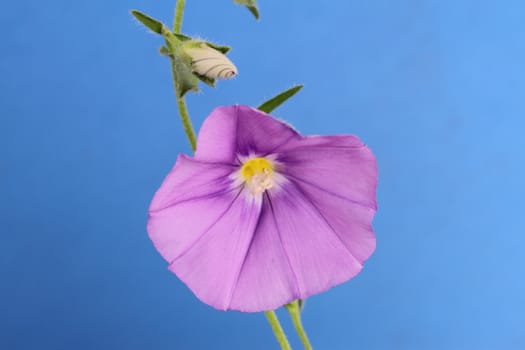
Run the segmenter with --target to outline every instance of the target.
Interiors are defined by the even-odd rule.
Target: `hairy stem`
[[[271,311],[265,311],[265,315],[269,322],[273,332],[281,348],[281,350],[291,350],[291,347],[281,326],[278,319],[276,314],[274,311],[270,310]]]
[[[183,123],[184,130],[186,134],[192,150],[194,153],[196,149],[196,139],[195,134],[190,117],[188,111],[184,98],[185,97],[177,97],[177,102],[182,123]]]
[[[172,61],[172,73],[173,81],[177,103],[178,108],[181,121],[186,135],[191,147],[192,151],[196,151],[196,138],[195,134],[189,114],[184,97],[181,97],[178,89],[178,85],[176,79],[176,74],[175,65]]]
[[[173,32],[175,33],[179,33],[181,32],[185,2],[187,1],[183,0],[177,0],[177,1],[174,14],[173,28]]]
[[[174,62],[172,62],[172,75],[179,114],[183,125],[184,130],[186,134],[191,147],[194,152],[196,149],[196,137],[189,114],[184,97],[181,94],[178,87],[177,80],[176,71]],[[177,1],[174,13],[173,32],[178,34],[181,30],[185,4],[185,0],[177,0]]]

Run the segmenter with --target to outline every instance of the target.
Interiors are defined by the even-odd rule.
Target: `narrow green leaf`
[[[241,5],[246,6],[256,19],[259,19],[259,13],[257,5],[256,0],[234,0],[234,3]]]
[[[255,6],[247,6],[248,9],[257,20],[259,19],[259,12],[257,7]]]
[[[132,10],[131,13],[135,18],[145,26],[155,33],[160,34],[162,34],[163,23],[137,10]]]
[[[303,88],[303,85],[297,85],[281,93],[267,101],[262,104],[256,108],[266,113],[269,113],[278,107],[283,103],[293,96],[299,91]]]

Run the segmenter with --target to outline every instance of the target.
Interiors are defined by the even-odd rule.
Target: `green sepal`
[[[182,42],[193,41],[196,46],[200,45],[201,43],[205,43],[209,46],[221,52],[221,53],[225,54],[231,50],[230,46],[219,45],[211,42],[192,38],[183,34],[177,33],[172,34]]]
[[[149,29],[155,33],[162,35],[163,31],[163,27],[165,27],[163,23],[137,10],[131,10],[131,14],[140,22]]]
[[[161,46],[159,49],[159,53],[164,56],[171,56],[172,54],[172,52],[165,46]]]
[[[241,5],[246,6],[248,10],[249,10],[256,19],[259,19],[259,13],[257,5],[256,0],[234,0],[234,3]]]
[[[229,46],[217,45],[217,44],[206,41],[206,44],[211,47],[219,51],[224,54],[225,54],[231,50],[231,47]]]
[[[261,104],[257,109],[258,109],[266,113],[269,113],[278,107],[283,103],[293,96],[299,91],[303,88],[303,85],[297,85],[283,92]]]
[[[179,40],[183,42],[185,41],[192,40],[192,38],[183,34],[177,33],[173,33],[173,35],[179,39]]]
[[[193,72],[191,68],[191,58],[185,55],[181,54],[179,50],[171,54],[170,58],[173,70],[175,77],[176,89],[178,97],[182,97],[187,92],[191,90],[195,92],[199,90],[198,85],[199,80]]]
[[[163,31],[166,45],[161,47],[159,51],[161,54],[169,57],[171,62],[176,86],[176,91],[179,98],[189,91],[199,91],[198,82],[199,80],[192,70],[192,59],[182,51],[182,40],[168,30],[169,31]]]
[[[195,72],[193,72],[194,75],[204,83],[208,85],[208,86],[215,87],[216,83],[216,80],[212,78],[207,77],[199,74]]]

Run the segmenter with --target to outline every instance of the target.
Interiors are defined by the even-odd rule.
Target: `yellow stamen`
[[[240,173],[241,176],[246,183],[253,194],[261,193],[268,189],[272,187],[274,183],[272,176],[274,169],[273,164],[268,160],[266,158],[258,157],[246,161],[242,166]]]

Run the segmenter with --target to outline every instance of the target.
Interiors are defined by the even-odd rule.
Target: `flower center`
[[[274,186],[274,181],[272,175],[274,171],[274,165],[268,160],[265,158],[260,157],[247,160],[242,166],[240,173],[242,178],[252,193],[253,194],[257,194],[261,193],[270,188]]]

